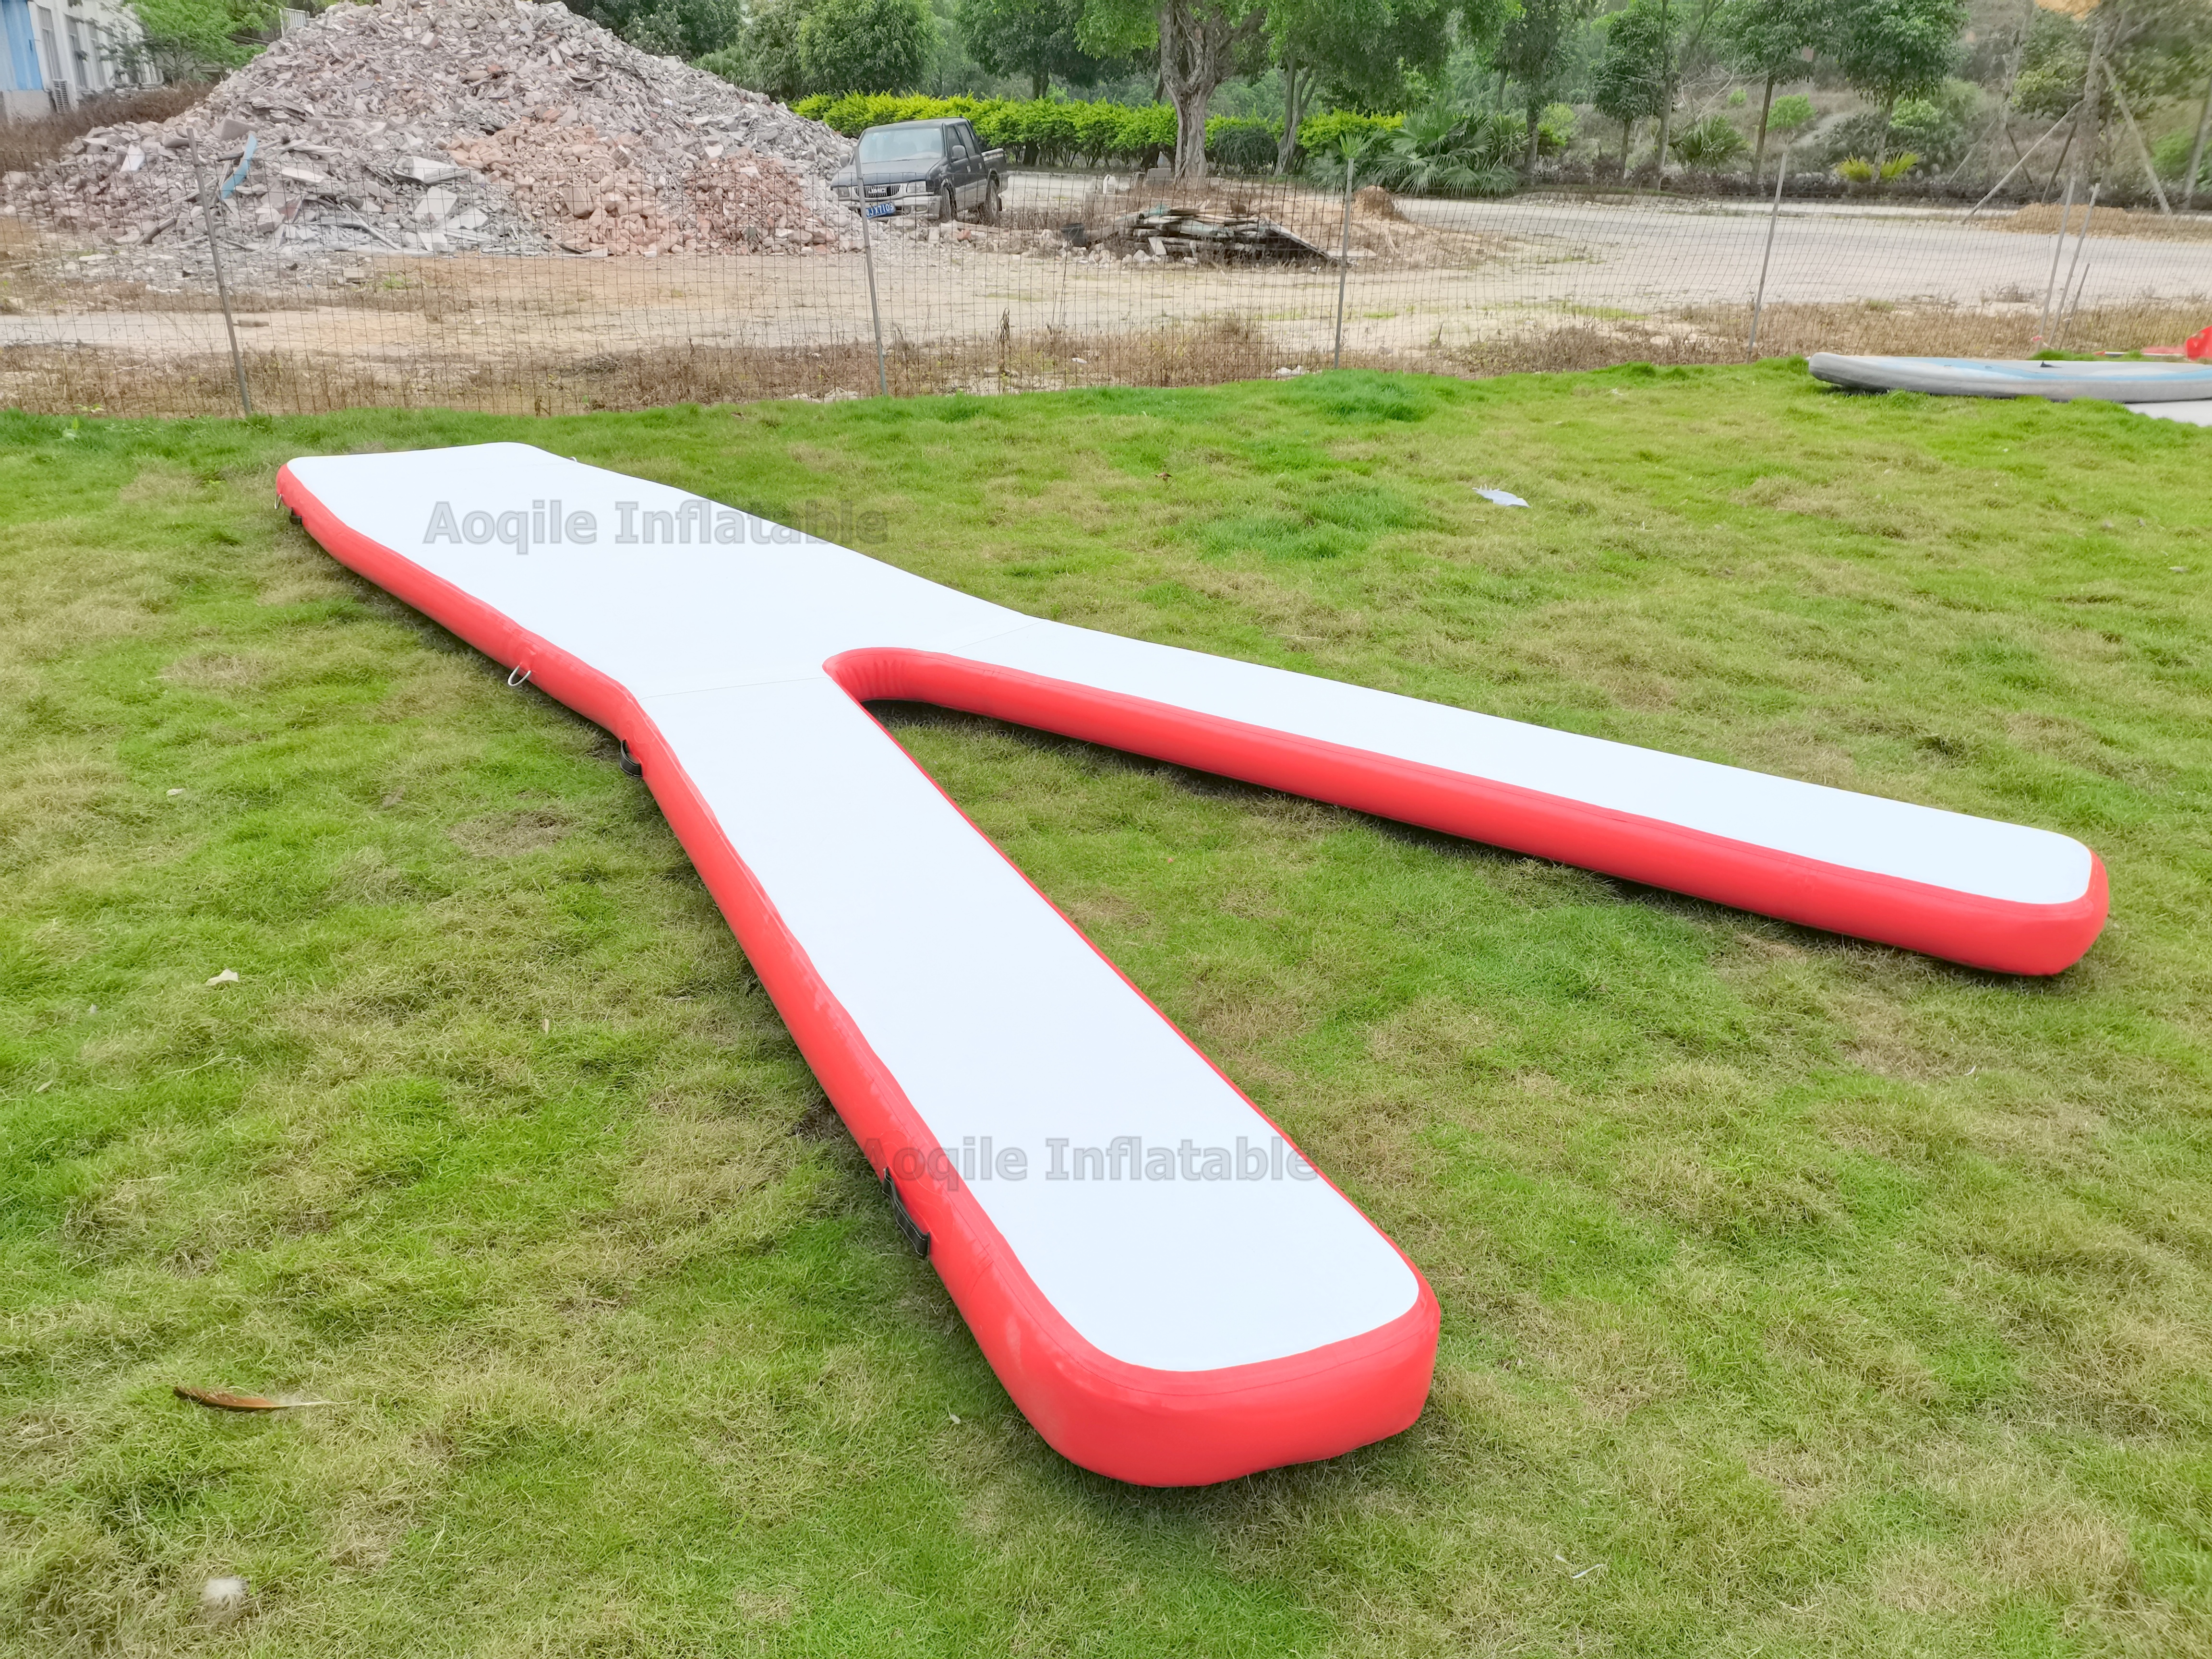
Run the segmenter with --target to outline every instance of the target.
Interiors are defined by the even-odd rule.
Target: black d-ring
[[[631,753],[628,747],[626,740],[619,740],[618,763],[622,770],[627,775],[635,778],[642,778],[643,765]]]

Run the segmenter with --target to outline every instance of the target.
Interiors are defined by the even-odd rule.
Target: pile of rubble
[[[836,218],[854,226],[843,237],[857,245],[858,230],[849,210],[836,208],[818,176],[794,168],[773,154],[720,141],[704,143],[679,173],[659,165],[646,143],[635,132],[604,133],[593,124],[564,125],[562,111],[532,114],[489,135],[457,140],[447,150],[455,161],[500,185],[511,203],[569,252],[604,251],[611,254],[748,251],[799,252],[840,246]]]
[[[831,195],[827,180],[852,153],[851,140],[710,74],[642,52],[558,4],[520,0],[341,0],[228,77],[204,103],[164,124],[94,129],[48,167],[0,180],[0,208],[66,233],[131,246],[199,231],[196,152],[230,237],[253,246],[369,252],[653,254],[744,251],[796,253],[858,246],[858,222]]]
[[[1311,260],[1334,258],[1335,251],[1320,246],[1272,218],[1254,213],[1159,204],[1120,218],[1113,225],[1114,234],[1128,246],[1145,248],[1155,258],[1206,255],[1225,259]]]

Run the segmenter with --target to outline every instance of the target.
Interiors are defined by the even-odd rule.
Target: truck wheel
[[[999,184],[994,178],[988,183],[978,215],[978,221],[984,225],[997,225],[1001,217],[1001,200]]]
[[[938,206],[938,217],[940,222],[948,223],[955,222],[957,217],[957,197],[952,188],[949,184],[940,191]]]

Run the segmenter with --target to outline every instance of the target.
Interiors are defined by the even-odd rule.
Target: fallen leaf
[[[49,1079],[40,1083],[33,1091],[34,1094],[42,1093],[52,1086],[52,1080]]]
[[[209,987],[240,982],[240,975],[233,969],[228,968],[204,982]]]
[[[220,1389],[195,1389],[176,1384],[173,1390],[178,1397],[213,1408],[237,1412],[261,1412],[340,1405],[343,1402],[319,1400],[283,1400],[234,1393]]]
[[[167,793],[167,796],[172,798],[182,795],[186,792],[181,787],[169,788]]]

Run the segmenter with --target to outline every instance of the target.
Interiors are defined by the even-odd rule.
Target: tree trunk
[[[1754,152],[1754,190],[1759,189],[1763,179],[1763,164],[1764,152],[1768,136],[1768,126],[1776,82],[1775,75],[1770,74],[1766,76]]]
[[[1526,171],[1532,178],[1538,161],[1540,133],[1540,119],[1543,106],[1539,94],[1532,94],[1526,110],[1528,138],[1525,164]]]
[[[1677,66],[1672,33],[1672,14],[1665,0],[1660,5],[1662,53],[1662,108],[1659,113],[1654,161],[1655,183],[1663,189],[1673,106],[1676,94]]]
[[[2071,138],[2073,144],[2073,173],[2069,176],[2076,185],[2075,198],[2086,200],[2087,191],[2081,188],[2083,169],[2095,172],[2100,117],[2099,101],[2100,74],[2106,40],[2106,12],[2100,8],[2095,14],[2081,108]]]
[[[1893,98],[1884,103],[1882,109],[1883,120],[1877,143],[1877,155],[1875,160],[1876,173],[1876,183],[1880,182],[1880,170],[1886,162],[1890,128],[1893,120],[1896,100]]]
[[[2208,137],[2212,137],[2212,83],[2209,83],[2199,126],[2190,159],[2184,185],[2182,208],[2185,212],[2191,210],[2197,180],[2207,146]]]
[[[1623,119],[1623,141],[1621,149],[1620,177],[1624,182],[1627,179],[1635,118],[1630,117]]]
[[[1212,88],[1200,85],[1179,89],[1171,96],[1176,110],[1176,137],[1173,167],[1176,181],[1199,183],[1206,178],[1205,131]]]
[[[1673,94],[1670,83],[1666,100],[1659,115],[1654,163],[1654,167],[1656,182],[1663,187],[1668,146],[1671,121]]]
[[[1032,74],[1033,100],[1041,101],[1045,98],[1048,90],[1049,80],[1049,72],[1040,69]]]
[[[1297,63],[1294,49],[1286,54],[1283,68],[1283,82],[1285,102],[1285,130],[1279,144],[1275,172],[1279,177],[1288,174],[1297,153],[1297,146],[1310,76]]]
[[[1231,0],[1164,0],[1159,9],[1160,80],[1166,100],[1175,106],[1178,124],[1174,173],[1178,180],[1195,182],[1206,178],[1205,127],[1211,95],[1234,70],[1237,49],[1257,33],[1267,15],[1262,9],[1232,16],[1224,8]]]

